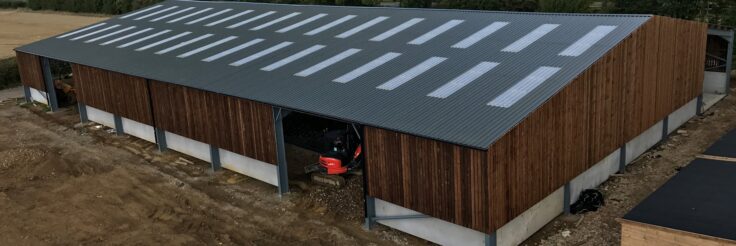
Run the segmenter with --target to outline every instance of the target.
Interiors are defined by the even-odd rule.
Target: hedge
[[[12,58],[8,58],[0,60],[0,89],[3,89],[13,87],[20,85],[20,77],[16,60],[13,56]]]

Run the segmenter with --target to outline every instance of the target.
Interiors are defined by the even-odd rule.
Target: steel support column
[[[284,113],[287,111],[280,108],[274,107],[273,108],[274,126],[276,142],[277,159],[278,181],[278,192],[280,196],[281,196],[289,192],[288,181],[288,172],[286,156],[285,143],[284,136],[283,123]]]
[[[48,105],[51,111],[54,112],[58,111],[59,108],[58,103],[55,87],[54,85],[52,72],[50,66],[49,59],[45,57],[41,57],[41,65],[43,78],[46,90],[48,96],[47,101],[48,99]]]
[[[221,164],[220,159],[219,148],[215,146],[211,145],[210,146],[211,166],[211,170],[214,172],[221,170]]]
[[[619,169],[619,173],[623,173],[625,171],[626,163],[626,144],[624,144],[620,149],[620,156]]]
[[[25,99],[26,103],[32,103],[33,101],[31,91],[29,86],[23,85]]]
[[[732,78],[731,76],[731,72],[733,69],[733,62],[734,42],[735,38],[734,37],[734,33],[732,30],[731,33],[730,37],[724,37],[724,39],[728,40],[728,52],[726,62],[726,87],[724,91],[725,91],[728,96],[730,88],[730,83]]]
[[[372,228],[375,224],[375,219],[376,215],[375,210],[375,198],[366,195],[365,198],[365,218],[364,229],[367,230],[371,230]]]
[[[83,123],[85,123],[89,122],[88,116],[85,103],[79,102],[78,103],[78,110],[80,118],[80,122]]]
[[[701,115],[704,113],[703,110],[703,103],[704,105],[703,99],[703,95],[702,93],[697,97],[696,108],[696,115],[700,116]]]
[[[496,246],[497,244],[497,239],[496,232],[491,233],[493,234],[486,234],[485,239],[485,246]]]
[[[663,126],[662,133],[661,142],[664,142],[667,138],[668,134],[669,122],[669,115],[663,119]]]
[[[160,152],[163,152],[167,150],[167,144],[166,140],[165,131],[162,129],[158,128],[154,128],[154,132],[156,143]]]
[[[563,208],[564,214],[569,214],[571,213],[571,209],[570,209],[572,201],[571,200],[571,186],[569,182],[564,185],[563,205]]]
[[[123,123],[122,122],[122,117],[118,115],[114,115],[114,123],[116,135],[120,136],[124,135]]]

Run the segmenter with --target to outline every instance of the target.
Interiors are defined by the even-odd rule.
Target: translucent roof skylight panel
[[[300,27],[315,21],[328,15],[329,14],[321,13],[304,20],[303,20],[291,25],[278,30],[276,32],[280,33],[284,33]]]
[[[128,38],[153,30],[153,28],[145,28],[145,29],[129,34],[125,35],[121,37],[116,38],[112,40],[110,40],[100,44],[101,45],[103,46],[111,44]]]
[[[288,57],[272,64],[265,67],[261,68],[261,70],[266,71],[272,71],[293,62],[306,56],[322,49],[327,46],[321,45],[315,45],[313,46],[308,48]]]
[[[358,16],[354,15],[347,15],[322,26],[312,30],[304,34],[304,35],[308,35],[310,36],[315,35],[334,27],[350,20]]]
[[[156,37],[167,33],[172,31],[170,30],[164,30],[159,32],[158,32],[130,42],[129,42],[116,47],[119,48],[123,48],[139,43]]]
[[[420,45],[425,43],[438,36],[464,22],[464,20],[451,20],[434,29],[415,39],[409,42],[408,44],[416,45]]]
[[[59,39],[63,38],[80,33],[86,31],[102,26],[107,24],[103,22],[104,23],[100,23],[90,26],[74,31],[58,36],[55,38]]]
[[[213,34],[205,34],[187,41],[183,42],[165,49],[159,51],[155,53],[159,55],[164,54],[187,45],[194,43],[207,38],[211,36],[213,36]]]
[[[380,16],[375,18],[356,27],[342,33],[336,36],[338,38],[347,38],[357,33],[373,26],[388,19],[389,17],[384,16]]]
[[[123,19],[124,19],[141,14],[152,11],[161,7],[163,7],[163,5],[157,5],[137,11],[123,16],[118,18]]]
[[[487,105],[492,106],[505,108],[509,108],[551,77],[558,72],[562,68],[554,67],[540,67],[529,75],[520,81],[487,104]]]
[[[430,93],[427,96],[439,98],[446,98],[476,80],[496,67],[500,63],[490,62],[482,62],[472,68],[441,87]]]
[[[182,9],[159,17],[149,20],[149,22],[154,22],[180,14],[186,12],[190,10],[195,9],[194,7],[187,7],[189,8]]]
[[[209,49],[225,43],[235,39],[238,37],[236,36],[231,36],[224,38],[217,41],[198,48],[182,54],[176,57],[181,58],[185,58],[199,53]]]
[[[567,48],[558,54],[561,56],[580,56],[589,49],[617,28],[618,26],[605,25],[601,25],[596,27],[588,33]]]
[[[424,20],[424,18],[413,18],[379,35],[369,40],[371,41],[375,41],[377,42],[382,41],[391,37],[415,25]]]
[[[264,41],[264,39],[255,39],[242,44],[214,55],[204,59],[201,61],[207,62],[211,62],[238,51],[249,47]]]
[[[214,26],[219,24],[247,14],[253,12],[253,10],[247,10],[242,12],[226,17],[221,19],[210,23],[205,25],[209,27]]]
[[[513,43],[506,47],[501,51],[508,52],[519,52],[535,42],[558,27],[560,24],[543,24],[534,30]]]
[[[164,9],[151,13],[150,13],[146,15],[135,18],[134,20],[141,20],[150,17],[166,12],[170,10],[173,10],[179,7],[177,6],[171,6],[171,7]]]
[[[318,72],[345,59],[361,51],[361,49],[356,49],[352,48],[354,49],[349,49],[340,53],[326,60],[319,63],[300,72],[295,74],[295,76],[306,77]]]
[[[301,14],[300,12],[295,12],[289,14],[273,20],[255,27],[250,29],[251,30],[260,30],[268,27],[283,21],[294,17]]]
[[[190,25],[195,24],[208,19],[215,17],[228,12],[233,10],[231,9],[226,9],[219,11],[205,16],[191,21],[185,23],[186,25]]]
[[[264,13],[237,23],[226,27],[227,28],[232,29],[249,23],[266,17],[275,13],[277,12],[275,11],[270,11],[265,13]]]
[[[342,83],[346,83],[351,81],[365,74],[398,57],[402,54],[400,53],[389,52],[378,58],[340,77],[332,81]]]
[[[136,51],[143,51],[162,44],[169,42],[174,40],[188,35],[192,33],[190,32],[184,32],[179,34],[178,34],[168,38],[152,43],[144,46],[137,49],[134,50]]]
[[[415,78],[420,75],[424,73],[443,62],[448,58],[442,57],[432,57],[399,75],[388,81],[380,85],[376,88],[384,90],[392,90]]]
[[[510,23],[507,22],[494,22],[489,25],[459,42],[453,45],[452,48],[459,48],[463,49],[468,48],[485,38],[489,36],[504,27]]]
[[[212,10],[212,8],[207,8],[200,10],[183,16],[166,22],[169,23],[175,23],[184,19],[186,19],[202,13],[206,12],[210,10]]]
[[[277,51],[290,45],[294,43],[292,42],[283,42],[264,50],[247,57],[237,61],[230,64],[232,66],[240,66],[260,58]]]
[[[108,37],[119,34],[126,31],[136,28],[136,26],[131,26],[120,30],[100,36],[93,38],[89,40],[85,41],[85,43],[91,43]]]
[[[112,29],[116,28],[120,26],[116,24],[102,29],[98,30],[82,35],[69,39],[73,41],[76,40],[77,40],[88,37],[92,35],[106,31]]]

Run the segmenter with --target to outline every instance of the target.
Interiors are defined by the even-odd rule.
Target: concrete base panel
[[[595,188],[607,180],[611,175],[616,173],[619,171],[620,155],[620,149],[618,149],[586,171],[575,178],[570,183],[570,187],[571,197],[570,204],[574,203],[579,198],[580,194],[583,190]]]
[[[632,162],[637,158],[644,153],[650,148],[662,140],[663,121],[660,121],[632,140],[626,143],[626,164],[630,164]]]
[[[713,72],[705,71],[704,77],[703,92],[705,93],[722,94],[726,94],[727,82],[727,74],[720,72]]]
[[[115,128],[114,118],[113,114],[103,111],[93,107],[87,106],[86,107],[88,118],[88,120],[98,123],[111,128]]]
[[[668,127],[667,132],[670,133],[674,132],[677,129],[697,114],[697,98],[691,101],[687,104],[678,109],[672,113],[668,117]]]
[[[124,118],[122,118],[122,122],[123,128],[124,133],[140,138],[153,143],[156,143],[155,135],[154,131],[154,127],[132,120]]]
[[[223,149],[219,149],[221,163],[222,167],[241,174],[251,177],[275,186],[278,186],[278,179],[277,166],[275,165],[263,162],[238,154]]]
[[[564,188],[563,186],[536,204],[497,230],[497,246],[512,246],[519,245],[563,212]]]
[[[210,147],[208,144],[184,137],[170,132],[166,132],[165,134],[167,146],[168,148],[196,158],[207,162],[211,162]]]
[[[425,218],[398,219],[390,220],[379,220],[376,222],[441,245],[485,245],[485,234],[481,232],[477,231],[435,218],[429,217]],[[379,199],[375,199],[375,209],[377,217],[388,216],[419,215],[421,213],[387,202]]]
[[[48,105],[48,94],[45,92],[37,90],[31,87],[30,86],[31,98],[32,100],[39,103],[46,105]]]
[[[718,94],[704,93],[703,96],[703,111],[707,110],[713,106],[718,102],[724,98],[725,98],[726,94]]]

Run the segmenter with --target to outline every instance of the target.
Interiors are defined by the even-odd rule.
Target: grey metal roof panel
[[[385,8],[343,7],[221,2],[166,1],[152,10],[126,18],[118,17],[104,21],[102,25],[69,35],[64,34],[17,48],[19,51],[248,99],[283,107],[481,149],[488,147],[651,17],[647,15],[589,15]],[[496,67],[472,80],[459,81],[457,90],[444,99],[427,95],[470,70],[481,62],[499,63]],[[442,57],[447,59],[390,91],[376,88],[432,57]],[[334,80],[390,52],[402,54],[346,83],[339,83]],[[559,25],[518,52],[506,52],[502,50],[544,24]],[[494,22],[508,22],[504,26],[465,49],[451,47]],[[360,51],[306,77],[294,75],[349,49],[360,49]],[[547,66],[561,69],[540,84],[530,82],[527,87],[513,86],[539,68]],[[487,104],[513,87],[529,92],[507,108]],[[590,36],[594,42],[579,57],[558,55],[584,36]],[[326,46],[269,72],[261,69],[315,45]],[[464,21],[420,45],[408,43],[452,20]],[[375,37],[414,18],[424,19],[382,41],[370,41]],[[228,65],[284,42],[291,44],[240,66]],[[210,62],[202,60],[255,39],[264,40]],[[315,35],[304,34],[348,15],[355,17]],[[356,32],[345,39],[337,36],[381,16],[388,18]],[[183,58],[176,57],[231,36],[236,38]],[[163,30],[172,31],[124,48],[118,46]],[[161,54],[157,52],[206,34],[212,35]],[[142,51],[135,50],[170,38],[184,32],[190,34]],[[271,11],[275,13],[235,28],[226,27]],[[321,14],[327,14],[286,32],[276,31]],[[612,32],[596,35],[587,34],[599,26],[615,26]],[[106,45],[101,44],[139,31],[146,27],[152,30]],[[186,23],[226,9],[232,10],[193,24]],[[206,8],[212,9],[173,23],[167,22]],[[153,22],[152,20],[189,7],[194,8]],[[219,23],[215,21],[249,10],[253,11]],[[524,92],[514,90],[505,94],[514,96]],[[273,23],[259,30],[250,29],[267,23]],[[77,40],[71,39],[101,31]],[[152,14],[144,19],[135,19]],[[173,7],[177,8],[155,13]]]

